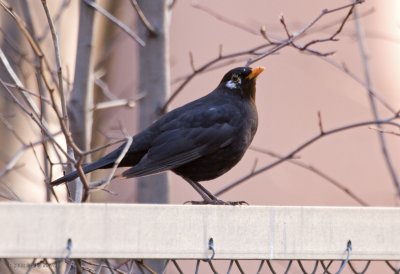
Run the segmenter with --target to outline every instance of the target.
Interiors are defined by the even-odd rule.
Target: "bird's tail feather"
[[[119,156],[124,145],[119,148],[104,156],[98,160],[92,163],[83,166],[83,172],[86,174],[91,172],[97,169],[109,168],[113,166],[116,160]],[[58,179],[51,182],[50,185],[55,186],[75,179],[79,176],[77,171],[72,171],[74,172],[69,173]]]

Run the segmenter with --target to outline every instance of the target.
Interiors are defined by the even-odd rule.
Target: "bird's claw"
[[[248,205],[250,204],[245,201],[229,201],[228,203],[231,205]]]

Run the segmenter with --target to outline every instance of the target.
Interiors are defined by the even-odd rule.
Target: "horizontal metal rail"
[[[400,208],[354,207],[302,207],[280,206],[223,206],[177,205],[105,204],[51,204],[15,203],[0,203],[0,258],[89,258],[206,259],[214,255],[214,259],[279,259],[344,260],[349,254],[351,260],[400,260]]]

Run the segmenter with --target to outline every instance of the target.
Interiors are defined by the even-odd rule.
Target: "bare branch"
[[[353,3],[341,6],[337,8],[331,9],[326,9],[322,10],[318,16],[299,31],[294,34],[290,34],[290,33],[282,16],[280,21],[283,26],[288,37],[287,39],[281,42],[273,42],[274,47],[263,54],[255,58],[248,61],[247,65],[254,63],[268,56],[286,46],[291,45],[298,49],[303,51],[308,48],[308,46],[302,48],[293,43],[298,39],[302,37],[322,18],[328,14],[336,12],[344,9],[351,8],[348,14],[342,22],[338,30],[330,37],[325,41],[334,41],[335,37],[339,34],[351,13],[354,7],[355,6],[363,2],[363,0],[355,1]],[[332,52],[326,53],[320,53],[314,50],[309,49],[309,53],[310,52],[317,55],[327,56],[332,54]],[[321,40],[322,43],[326,40]]]
[[[366,86],[367,91],[368,89],[368,96],[372,113],[375,120],[379,121],[380,115],[376,104],[375,97],[371,96],[372,84],[372,78],[371,80],[369,65],[367,53],[366,46],[364,39],[364,35],[361,23],[358,16],[357,9],[354,9],[354,16],[357,36],[360,53],[364,71],[364,75]],[[394,185],[397,191],[397,195],[400,196],[400,182],[387,148],[386,140],[384,135],[382,132],[378,132],[378,134],[382,155],[383,157]],[[375,124],[380,130],[381,128],[381,124]]]
[[[309,52],[319,56],[324,56],[332,54],[332,52],[326,53],[322,53],[312,50],[307,47],[303,49],[299,46],[295,45],[294,41],[302,37],[323,17],[328,14],[349,8],[352,9],[354,6],[363,2],[363,0],[358,0],[351,4],[344,5],[337,8],[328,10],[326,9],[322,11],[319,15],[299,31],[291,35],[282,16],[281,21],[289,38],[282,41],[273,42],[269,38],[266,31],[266,28],[261,27],[261,35],[266,39],[268,43],[246,50],[224,55],[220,52],[218,56],[198,68],[189,75],[175,90],[163,106],[161,107],[160,112],[164,113],[169,105],[183,89],[196,75],[206,71],[215,65],[223,61],[238,57],[247,56],[257,56],[252,59],[249,59],[246,63],[246,67],[264,58],[277,52],[283,48],[291,45],[300,50]],[[211,14],[222,21],[236,26],[236,22],[232,22],[223,17],[219,16],[209,9],[200,6],[203,11],[207,10],[207,13]],[[348,16],[343,19],[339,28],[330,38],[334,40],[337,35],[339,34],[347,20]],[[195,5],[196,8],[199,8],[199,5]],[[261,50],[265,50],[264,52],[260,53]]]
[[[323,39],[317,39],[310,42],[304,45],[301,49],[303,50],[307,48],[311,45],[318,43],[330,41],[338,41],[336,38],[336,36],[340,34],[345,24],[348,20],[353,12],[355,6],[352,6],[345,17],[342,21],[339,27],[337,30],[335,30],[337,31],[327,38]]]
[[[10,96],[15,104],[17,104],[20,109],[27,115],[31,117],[32,119],[37,125],[44,133],[56,146],[70,161],[74,161],[74,159],[70,157],[70,156],[60,145],[54,138],[54,135],[50,132],[48,128],[44,126],[42,122],[39,118],[32,114],[32,112],[25,107],[10,90],[0,78],[0,80],[1,84]]]
[[[299,152],[316,142],[323,138],[334,134],[352,129],[370,125],[386,124],[398,127],[400,126],[400,124],[393,122],[400,117],[398,113],[391,117],[385,119],[379,120],[368,121],[356,123],[335,128],[324,132],[324,134],[319,134],[309,139],[287,154],[283,157],[276,161],[272,163],[260,168],[249,174],[244,176],[236,181],[227,185],[227,186],[218,191],[213,195],[218,196],[224,193],[239,185],[248,180],[278,165],[291,159]]]
[[[16,14],[12,8],[7,6],[3,1],[0,1],[0,4],[7,13],[12,17],[30,45],[35,54],[39,60],[39,71],[43,81],[51,96],[52,104],[58,119],[60,123],[61,128],[64,134],[68,144],[72,147],[75,152],[80,152],[79,148],[75,144],[72,139],[71,135],[58,108],[54,94],[54,89],[51,84],[49,79],[46,76],[44,70],[44,65],[49,66],[47,60],[44,55],[42,50],[34,39],[29,32],[23,20]],[[34,116],[30,111],[25,110],[21,104],[18,105],[30,116],[34,119],[41,129],[48,133],[49,131],[47,125],[36,112]],[[69,156],[67,157],[72,161],[74,161],[73,157],[64,152],[63,153]],[[14,101],[18,101],[14,95],[13,97]],[[5,86],[3,80],[1,85]],[[9,92],[8,87],[7,90]]]

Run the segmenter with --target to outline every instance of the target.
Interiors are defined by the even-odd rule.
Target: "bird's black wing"
[[[181,114],[177,118],[167,122],[163,121],[160,133],[153,141],[151,147],[138,164],[124,172],[123,175],[127,177],[133,177],[149,175],[176,168],[207,155],[215,152],[219,149],[230,144],[236,130],[232,123],[235,112],[229,104],[225,104],[219,106],[204,108],[204,106],[197,109],[191,109],[191,112]]]

